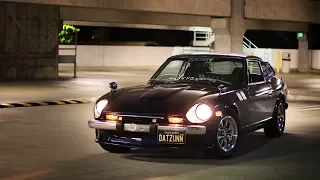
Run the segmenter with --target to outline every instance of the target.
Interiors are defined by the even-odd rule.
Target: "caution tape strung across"
[[[14,103],[0,104],[0,108],[7,108],[22,107],[26,107],[41,106],[58,105],[76,104],[81,104],[90,103],[90,101],[84,100],[63,100],[61,101],[54,101],[36,102],[32,102]]]

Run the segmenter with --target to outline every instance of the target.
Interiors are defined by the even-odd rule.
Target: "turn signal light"
[[[215,114],[217,117],[221,117],[222,116],[222,112],[220,111],[216,111]]]
[[[119,116],[111,115],[106,115],[106,119],[108,120],[115,121],[119,120]]]
[[[183,118],[173,117],[169,117],[168,119],[169,123],[174,124],[183,124]]]

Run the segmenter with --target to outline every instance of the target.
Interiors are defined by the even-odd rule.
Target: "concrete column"
[[[214,43],[213,48],[215,52],[227,53],[231,53],[231,36],[229,24],[230,24],[230,19],[228,18],[223,18],[219,19],[212,19],[211,22],[211,26],[213,30],[214,36],[215,34],[215,39]]]
[[[232,39],[231,48],[231,52],[234,53],[243,53],[243,37],[246,31],[246,22],[244,16],[244,10],[245,0],[232,0],[231,4],[232,12],[232,17],[230,20],[230,28]]]
[[[232,17],[230,18],[226,18],[212,19],[211,22],[211,27],[215,35],[214,51],[218,52],[229,53],[243,53],[243,37],[246,31],[246,22],[244,18],[244,0],[232,0],[231,6],[232,12]]]
[[[57,79],[57,60],[56,62],[58,39],[59,13],[59,7],[46,5],[0,2],[0,11],[4,20],[0,20],[0,27],[3,27],[4,36],[0,50],[0,80],[6,80],[10,79],[15,80],[38,79]]]
[[[309,51],[308,40],[307,33],[306,35],[305,32],[303,37],[298,37],[298,44],[299,42],[298,49],[298,71],[302,71],[309,70],[311,67],[311,65],[309,61]]]

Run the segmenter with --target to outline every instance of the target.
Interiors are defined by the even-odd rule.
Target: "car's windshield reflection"
[[[238,59],[224,58],[207,58],[205,59],[196,60],[192,59],[173,59],[166,62],[156,73],[151,79],[152,82],[177,83],[183,82],[184,83],[212,83],[237,84],[241,84],[245,82],[245,73],[243,61]]]

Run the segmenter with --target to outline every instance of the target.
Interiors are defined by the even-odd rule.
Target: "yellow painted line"
[[[56,171],[56,169],[49,168],[47,169],[39,170],[31,172],[28,172],[24,174],[20,174],[13,176],[8,177],[4,177],[4,179],[2,180],[17,180],[34,179],[41,179],[48,176],[50,174]]]
[[[12,103],[8,103],[0,104],[1,108],[8,108],[20,107],[22,106],[17,106],[14,104],[22,105],[23,107],[27,107],[40,106],[56,105],[60,105],[75,104],[90,103],[90,101],[84,100],[64,100],[62,101],[56,101],[40,102],[30,102],[26,103],[22,102]],[[55,103],[56,104],[51,104],[51,103]],[[33,105],[33,104],[37,104],[37,105]]]
[[[2,105],[10,108],[14,107],[16,107],[10,104],[0,104]]]
[[[70,100],[64,100],[72,104],[77,104],[77,102]]]
[[[253,63],[251,61],[249,65],[250,73],[254,72],[253,71]]]
[[[280,65],[281,61],[280,63],[281,57],[281,52],[278,52],[277,57],[276,70],[278,74],[280,71]]]
[[[49,104],[42,102],[37,102],[35,103],[39,104],[43,106],[47,106]]]
[[[66,104],[66,103],[58,101],[51,101],[60,105],[62,105]]]
[[[19,103],[22,105],[26,107],[31,107],[33,105],[26,103]]]

